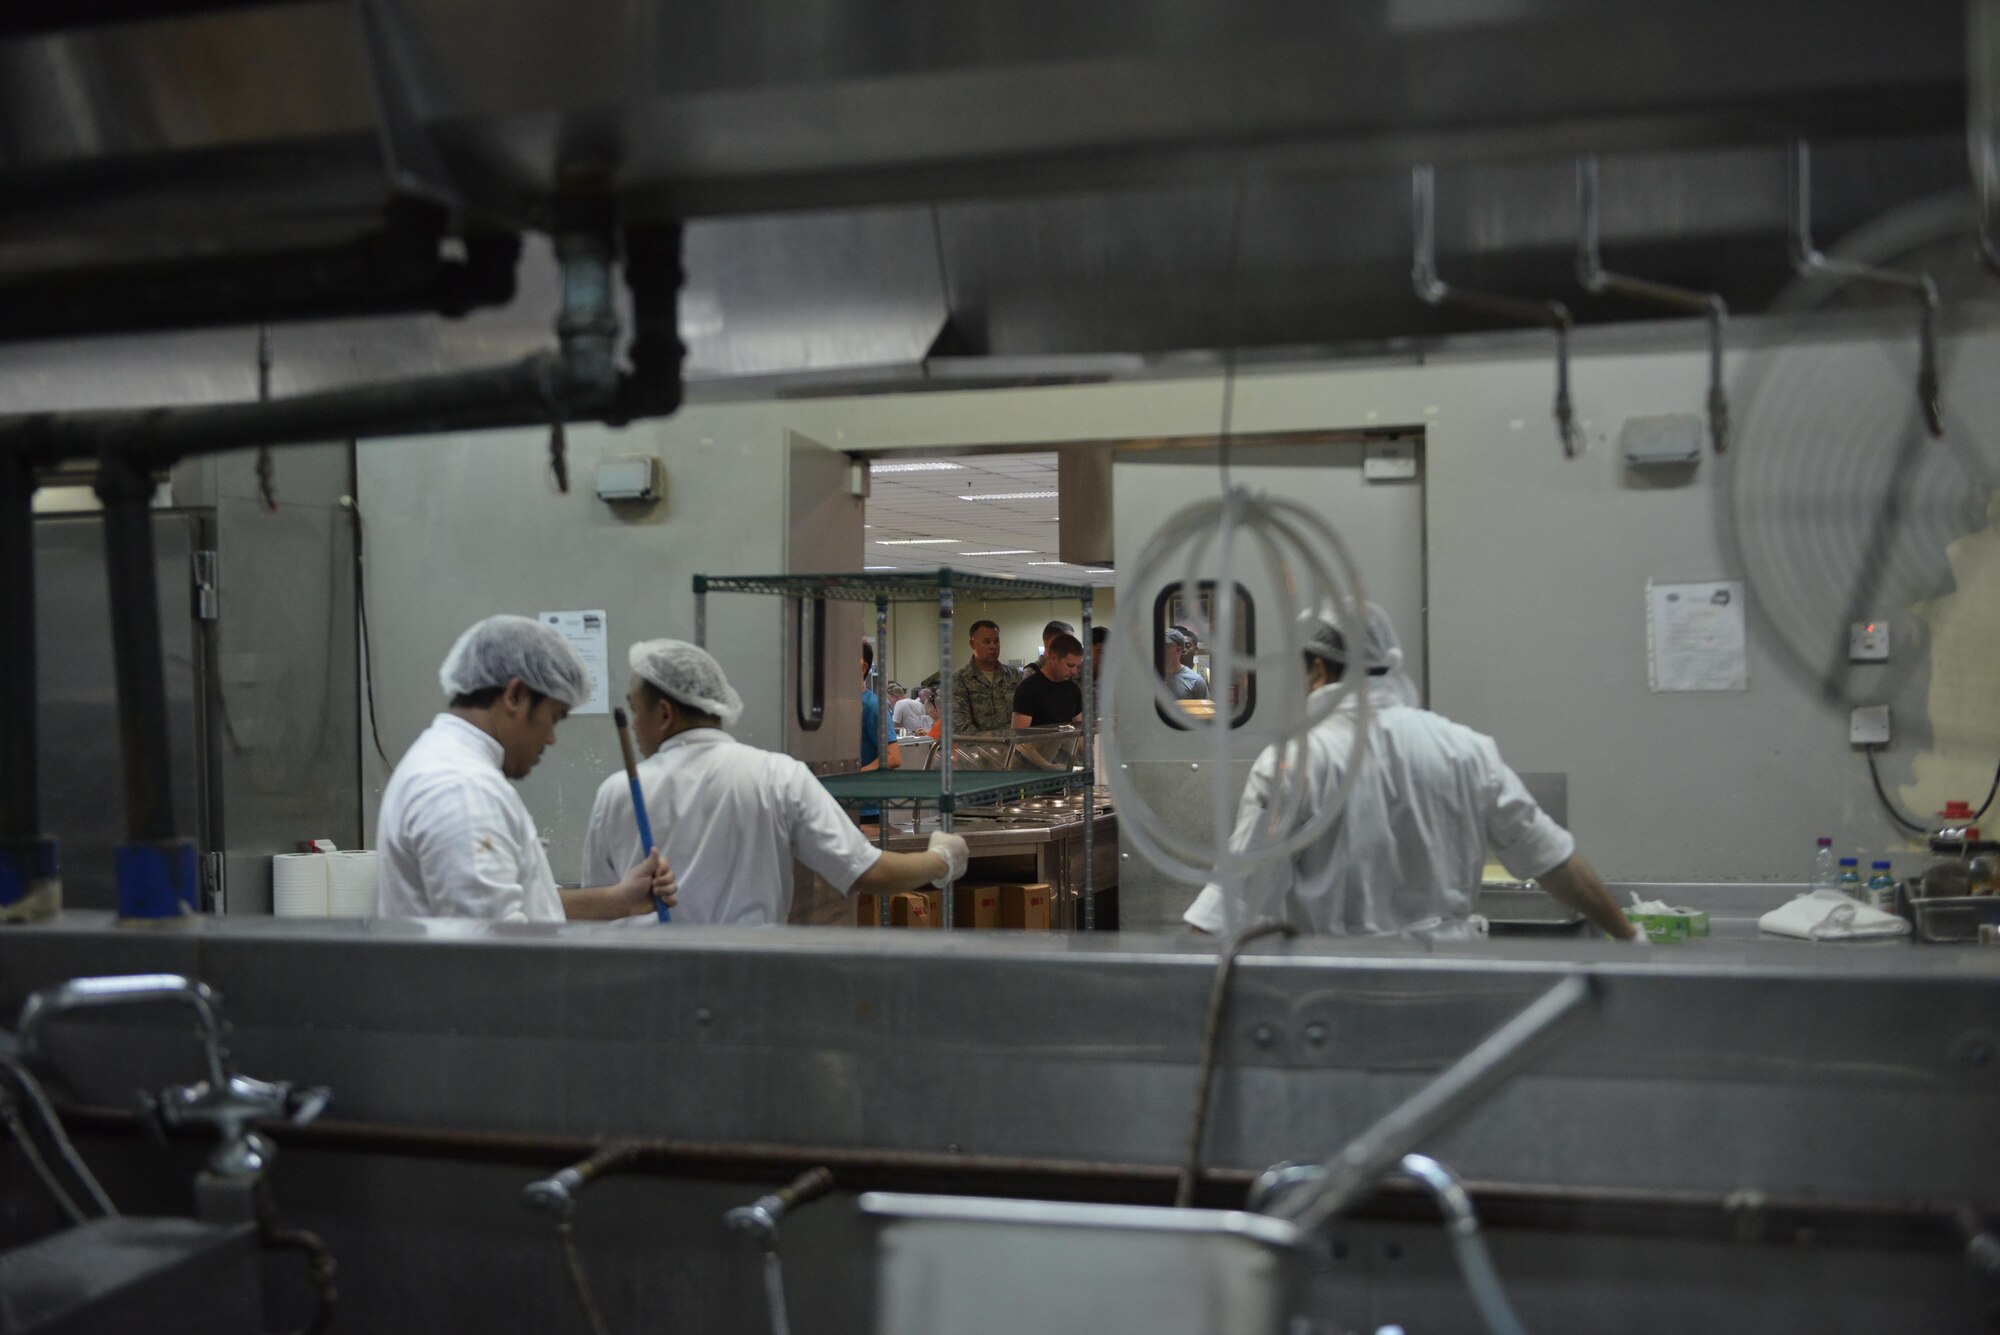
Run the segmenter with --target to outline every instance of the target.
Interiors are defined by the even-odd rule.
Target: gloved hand
[[[945,876],[931,882],[938,888],[943,889],[964,876],[968,865],[968,851],[966,841],[959,835],[936,831],[930,837],[926,851],[944,860],[947,867]]]

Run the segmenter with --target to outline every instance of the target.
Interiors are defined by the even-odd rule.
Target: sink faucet
[[[162,1130],[186,1126],[211,1126],[221,1142],[208,1161],[208,1172],[224,1180],[255,1177],[267,1167],[275,1152],[269,1141],[253,1129],[259,1122],[286,1121],[300,1126],[314,1120],[330,1102],[330,1091],[323,1087],[296,1090],[288,1082],[269,1082],[234,1074],[223,1038],[219,996],[204,983],[173,973],[78,978],[29,995],[16,1026],[22,1056],[48,1063],[41,1031],[49,1020],[73,1010],[166,1002],[185,1004],[194,1010],[201,1034],[208,1079],[140,1096],[141,1111],[151,1125]]]

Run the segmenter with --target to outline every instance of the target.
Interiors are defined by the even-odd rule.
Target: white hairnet
[[[531,689],[574,709],[589,696],[591,688],[588,669],[571,645],[553,629],[525,616],[495,615],[474,624],[460,636],[440,667],[439,681],[447,700],[495,687],[504,687],[517,676]]]
[[[734,727],[744,709],[741,699],[728,682],[718,662],[703,649],[689,642],[667,639],[636,642],[628,652],[629,669],[674,700],[717,717],[725,729]]]
[[[1347,603],[1344,621],[1327,605],[1300,613],[1298,621],[1304,649],[1344,668],[1353,663],[1362,667],[1375,685],[1392,689],[1405,703],[1416,704],[1420,698],[1414,683],[1404,669],[1404,655],[1392,620],[1381,606],[1371,601],[1363,605]],[[1358,655],[1349,651],[1349,635],[1354,629],[1362,630],[1362,642]]]

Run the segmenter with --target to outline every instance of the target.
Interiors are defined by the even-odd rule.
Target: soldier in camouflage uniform
[[[970,632],[971,661],[952,673],[950,702],[952,725],[956,733],[1005,732],[1011,727],[1014,693],[1022,678],[1021,671],[1000,664],[1000,635],[996,622],[983,620],[973,623]]]

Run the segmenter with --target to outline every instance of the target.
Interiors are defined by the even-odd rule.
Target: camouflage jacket
[[[973,663],[969,662],[953,672],[951,693],[952,727],[958,733],[986,733],[1007,731],[1011,725],[1015,691],[1023,677],[1021,671],[1002,664],[989,682]]]

